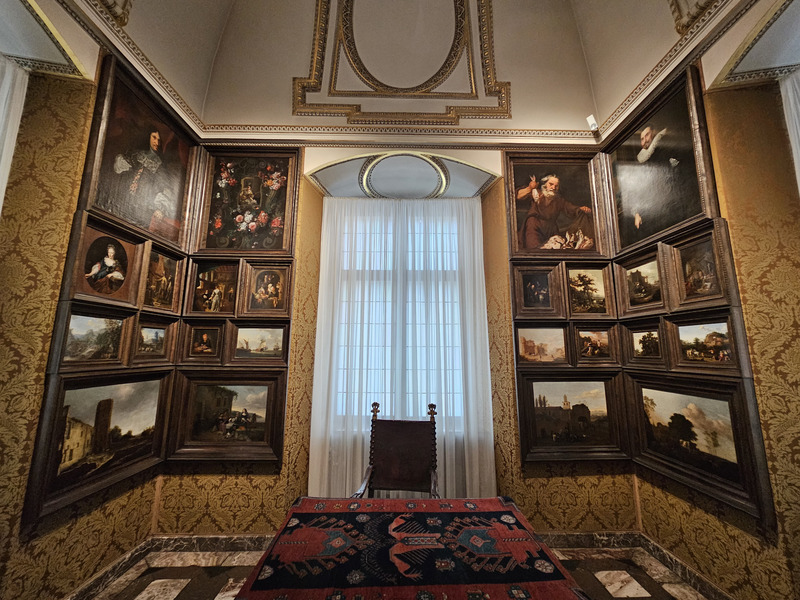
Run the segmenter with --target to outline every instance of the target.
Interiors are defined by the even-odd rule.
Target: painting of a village
[[[118,466],[152,454],[154,434],[160,387],[160,380],[154,380],[67,390],[64,395],[61,417],[64,431],[59,449],[60,455],[57,474],[56,487],[62,488],[79,482],[91,475],[107,472]]]
[[[549,445],[601,445],[610,443],[610,433],[604,382],[598,381],[542,381],[533,383],[535,423],[538,444]]]
[[[119,357],[119,353],[122,325],[121,319],[87,317],[79,315],[71,315],[63,360],[68,361],[108,359],[115,359]]]
[[[602,270],[592,269],[569,269],[569,289],[571,310],[575,313],[606,313],[606,295]]]
[[[724,401],[685,394],[642,388],[643,406],[646,417],[648,448],[653,451],[731,481],[738,482],[740,478],[729,405]]]
[[[193,422],[191,436],[191,441],[209,443],[219,442],[236,443],[265,442],[265,418],[269,397],[269,388],[264,385],[198,385],[193,402]]]
[[[519,352],[520,360],[526,362],[561,363],[566,362],[564,329],[559,328],[522,328],[518,330]]]
[[[265,358],[278,359],[282,357],[283,351],[283,328],[239,328],[235,353],[235,358]]]
[[[732,362],[731,349],[727,322],[679,326],[679,333],[682,357],[688,361],[699,362]]]

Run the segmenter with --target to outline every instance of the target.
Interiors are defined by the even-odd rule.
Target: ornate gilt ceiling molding
[[[670,7],[674,18],[676,31],[680,34],[684,34],[703,13],[709,6],[713,0],[669,0]]]
[[[496,98],[496,106],[466,105],[447,105],[442,112],[365,111],[360,104],[309,102],[308,95],[322,91],[325,66],[325,51],[330,13],[330,0],[318,0],[315,15],[315,26],[309,74],[306,78],[293,78],[292,114],[304,116],[346,116],[348,124],[434,126],[439,125],[458,125],[461,117],[478,118],[510,118],[510,83],[497,81],[494,69],[494,56],[491,11],[491,0],[477,0],[482,73],[486,97]],[[337,35],[334,47],[335,56],[332,62],[331,87],[328,91],[329,96],[354,96],[392,98],[413,98],[417,100],[434,96],[459,99],[476,98],[473,75],[469,95],[437,94],[433,91],[451,75],[463,53],[468,55],[470,74],[472,70],[469,0],[453,0],[456,13],[456,33],[448,56],[436,74],[420,85],[409,88],[398,88],[384,84],[371,74],[359,57],[352,34],[352,14],[355,0],[339,0],[339,15]],[[340,48],[344,51],[353,70],[370,91],[341,93],[335,90],[339,66],[338,57]]]

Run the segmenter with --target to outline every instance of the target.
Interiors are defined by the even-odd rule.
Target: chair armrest
[[[359,488],[350,498],[363,498],[364,495],[368,487],[372,472],[372,465],[368,465],[366,470],[361,484]]]

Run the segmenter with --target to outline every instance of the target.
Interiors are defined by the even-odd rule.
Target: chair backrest
[[[374,489],[428,492],[434,497],[438,497],[437,481],[435,405],[431,403],[428,407],[429,421],[415,421],[378,419],[379,404],[373,402],[368,473],[372,472],[367,483],[370,497]]]

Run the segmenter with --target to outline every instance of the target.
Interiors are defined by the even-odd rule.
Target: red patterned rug
[[[283,526],[237,596],[237,600],[507,600],[535,599],[540,600],[587,599],[574,580],[545,545],[536,536],[525,518],[508,497],[473,500],[337,499],[301,498],[291,509]]]

